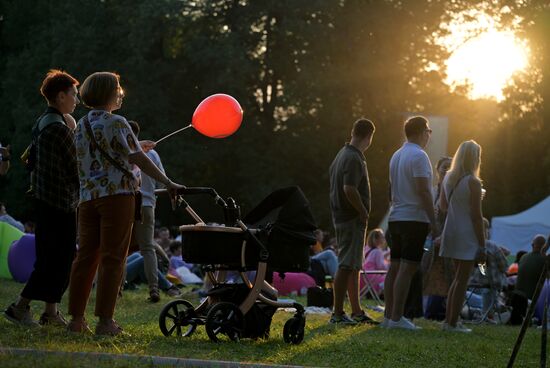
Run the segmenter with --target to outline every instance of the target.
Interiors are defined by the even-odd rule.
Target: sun
[[[468,39],[457,46],[446,61],[447,83],[451,86],[470,85],[469,97],[473,99],[487,98],[499,101],[503,100],[503,88],[507,85],[514,73],[525,69],[528,65],[528,49],[526,44],[515,37],[514,33],[510,31],[499,31],[495,29],[485,31],[474,37]]]

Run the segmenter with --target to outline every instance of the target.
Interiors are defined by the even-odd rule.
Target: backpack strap
[[[63,119],[59,114],[55,113],[45,113],[39,120],[37,124],[38,133],[39,132],[40,132],[46,128],[48,126],[54,123],[61,123],[65,125],[65,123]]]
[[[66,126],[66,124],[62,116],[56,113],[46,113],[40,117],[35,124],[32,130],[32,140],[37,140],[38,137],[43,130],[50,125],[56,123],[60,123]]]
[[[31,142],[24,151],[20,158],[23,163],[29,171],[34,170],[34,166],[36,157],[36,147],[38,140],[38,138],[42,131],[48,126],[54,123],[60,123],[66,125],[66,124],[63,118],[60,114],[50,112],[44,114],[38,118],[31,131]]]

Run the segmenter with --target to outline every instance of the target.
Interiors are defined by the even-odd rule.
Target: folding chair
[[[498,306],[498,294],[499,290],[496,290],[489,285],[472,284],[467,285],[470,292],[462,307],[467,309],[467,314],[470,318],[467,322],[475,324],[479,324],[485,322],[489,322],[489,316],[492,312],[497,317],[500,324],[507,322],[503,320],[503,312]],[[476,294],[483,296],[483,294],[478,292],[485,290],[490,292],[489,306],[487,306],[485,311],[483,311],[484,306],[480,309],[472,308],[469,303],[473,295]]]
[[[360,270],[360,276],[364,283],[363,287],[360,290],[360,297],[366,296],[368,292],[380,307],[385,305],[381,299],[379,294],[373,286],[368,276],[371,275],[387,275],[387,270]]]

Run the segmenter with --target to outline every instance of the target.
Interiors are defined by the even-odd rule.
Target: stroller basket
[[[239,228],[235,228],[219,226],[197,225],[184,225],[180,227],[183,243],[183,258],[190,263],[201,264],[221,264],[230,269],[242,269],[242,253],[243,241],[247,238],[247,234]],[[270,232],[266,231],[252,230],[258,240],[266,244],[269,254],[268,263],[271,270],[283,272],[294,272],[307,271],[309,264],[309,245],[298,242],[291,236],[273,227]],[[261,246],[252,238],[248,238],[244,249],[245,259],[244,265],[246,270],[255,270],[258,265]]]
[[[241,258],[243,242],[246,238],[246,234],[241,228],[219,226],[199,225],[184,225],[180,227],[183,245],[182,254],[183,258],[188,262],[198,264],[222,264],[226,266],[230,269],[237,269],[241,267]],[[255,269],[259,260],[259,253],[260,245],[250,238],[246,245],[245,252],[245,265],[246,269]],[[255,234],[257,238],[262,236],[257,230]]]
[[[183,240],[183,256],[188,262],[202,264],[222,264],[230,268],[239,268],[243,267],[242,258],[244,250],[244,267],[248,270],[255,270],[260,259],[261,243],[267,248],[269,254],[267,262],[271,271],[288,272],[294,272],[307,271],[309,264],[309,247],[316,242],[313,233],[315,226],[308,203],[300,189],[296,187],[289,187],[272,193],[244,218],[245,223],[250,224],[250,232],[256,236],[256,240],[240,228],[234,227],[199,225],[184,225],[180,227]],[[243,251],[243,244],[246,239],[246,246]]]

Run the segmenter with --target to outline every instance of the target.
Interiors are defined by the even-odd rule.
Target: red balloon
[[[243,116],[243,111],[240,105],[236,99],[226,94],[215,94],[206,98],[199,104],[194,113],[192,119],[192,125],[196,130],[202,134],[212,138],[224,138],[230,136],[238,130],[241,124]]]

